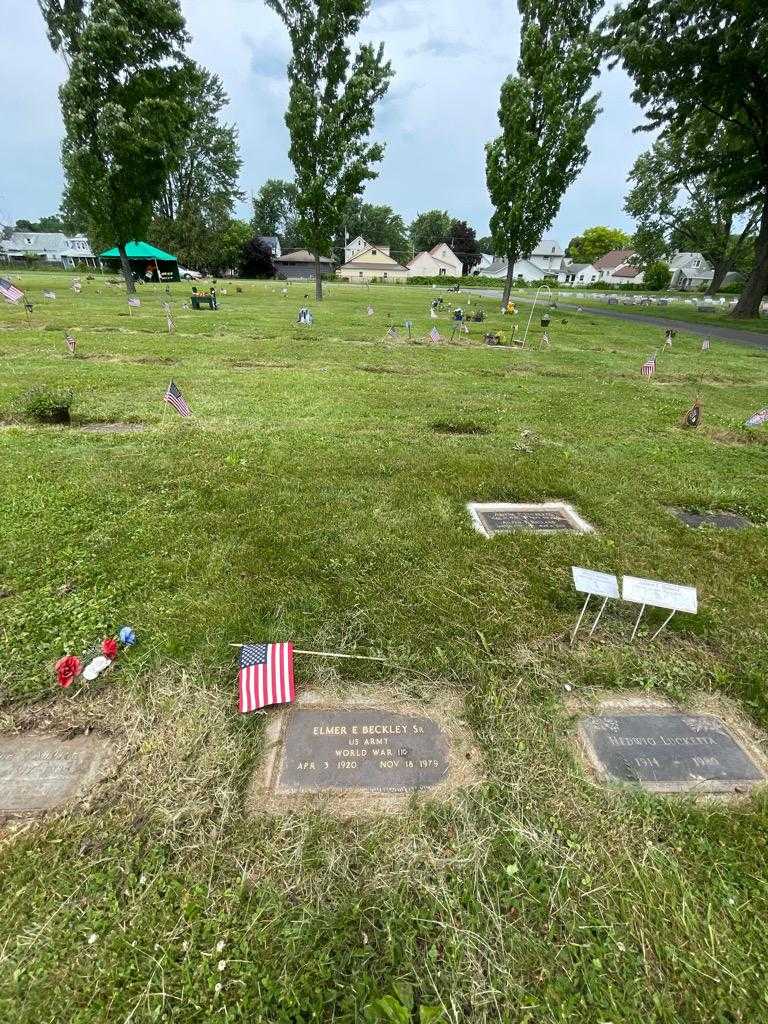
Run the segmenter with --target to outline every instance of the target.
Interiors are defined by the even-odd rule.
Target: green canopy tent
[[[131,242],[126,245],[126,253],[132,271],[140,280],[165,281],[180,281],[177,258],[145,242]],[[100,257],[114,272],[120,272],[121,268],[119,251],[117,247],[101,252]],[[148,269],[151,274],[151,278],[146,277]]]

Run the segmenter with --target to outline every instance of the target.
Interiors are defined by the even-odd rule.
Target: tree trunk
[[[728,260],[714,260],[713,265],[714,271],[712,280],[705,292],[706,295],[715,295],[719,290],[728,272],[729,268]]]
[[[322,281],[321,270],[321,266],[319,257],[316,254],[314,258],[315,262],[315,293],[316,301],[321,302],[323,299]]]
[[[136,290],[133,276],[128,259],[124,243],[118,243],[117,247],[119,252],[122,271],[126,284],[128,294],[135,294]]]
[[[508,266],[502,300],[502,306],[505,310],[509,300],[513,282],[514,268],[516,257],[511,255],[508,261]]]
[[[735,318],[748,319],[759,317],[760,304],[764,295],[768,292],[768,187],[766,188],[763,199],[763,206],[760,223],[760,229],[755,249],[755,267],[747,280],[737,303],[730,315]]]

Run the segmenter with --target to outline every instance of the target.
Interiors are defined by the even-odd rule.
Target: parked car
[[[203,275],[199,272],[181,267],[179,265],[179,274],[181,279],[188,281],[202,279]]]

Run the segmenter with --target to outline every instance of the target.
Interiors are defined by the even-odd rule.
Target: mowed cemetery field
[[[767,854],[768,804],[762,791],[729,799],[666,797],[597,785],[575,744],[574,712],[607,697],[644,695],[731,716],[760,737],[768,727],[768,600],[766,596],[768,428],[745,430],[743,421],[768,402],[768,353],[715,340],[709,353],[682,332],[664,353],[663,330],[553,310],[549,349],[539,349],[538,311],[525,350],[484,346],[487,326],[511,334],[496,302],[419,288],[329,286],[322,304],[301,284],[219,282],[219,312],[183,310],[189,285],[171,286],[175,333],[167,333],[162,286],[140,287],[141,307],[128,316],[125,291],[97,277],[74,296],[68,275],[27,274],[20,279],[35,305],[30,324],[20,306],[0,306],[0,731],[60,733],[91,727],[115,747],[108,773],[78,804],[40,819],[13,818],[0,827],[0,1019],[14,1024],[222,1020],[298,1024],[320,1021],[508,1022],[513,1024],[747,1024],[768,1019]],[[245,797],[273,710],[238,716],[235,643],[281,640],[304,648],[382,656],[387,663],[296,657],[297,693],[391,695],[422,708],[454,694],[478,752],[477,781],[443,802],[414,802],[393,816],[361,813],[342,821],[322,810],[246,814]],[[572,564],[697,586],[700,613],[679,616],[650,644],[664,613],[651,611],[630,644],[636,608],[613,601],[592,640],[567,641],[583,601],[570,582]],[[481,536],[470,524],[467,501],[570,501],[595,534]],[[98,682],[58,689],[52,664],[64,654],[81,652],[129,623],[139,639]],[[73,389],[70,427],[38,427],[17,418],[18,400],[34,385]],[[490,315],[452,343],[427,343],[430,300],[437,295]],[[740,512],[756,525],[744,531],[692,530],[672,518],[669,506]],[[184,421],[161,398],[173,377],[194,414]],[[93,432],[81,426],[114,421],[145,424],[141,433]],[[682,430],[680,420],[698,395],[704,415],[698,430]],[[658,348],[658,373],[645,380],[639,366]],[[304,303],[316,317],[311,328],[294,323]],[[75,359],[66,352],[65,331],[78,339]],[[450,339],[449,313],[436,326]],[[413,344],[401,325],[414,320]]]

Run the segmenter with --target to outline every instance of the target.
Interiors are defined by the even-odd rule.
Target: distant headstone
[[[592,532],[592,527],[582,519],[578,515],[572,507],[564,503],[550,502],[541,504],[519,503],[471,503],[467,506],[476,529],[488,538],[500,533],[528,532],[549,533],[572,532]]]
[[[92,783],[98,778],[100,768],[108,749],[107,742],[93,736],[80,736],[69,740],[27,735],[0,738],[0,814],[38,813],[56,808],[70,800],[80,789]]]
[[[697,513],[691,512],[681,508],[671,508],[672,512],[678,520],[689,527],[696,528],[707,526],[715,528],[741,530],[749,527],[753,524],[745,517],[731,512]]]
[[[595,767],[606,780],[636,784],[652,791],[686,791],[707,792],[729,790],[763,781],[764,773],[736,740],[723,722],[714,716],[671,711],[667,713],[624,713],[583,717],[579,723],[579,732]]]

